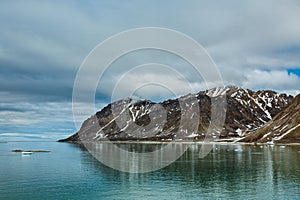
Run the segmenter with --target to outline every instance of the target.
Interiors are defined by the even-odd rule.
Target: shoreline
[[[84,142],[72,141],[62,141],[56,140],[58,141],[53,140],[55,141],[9,141],[1,142],[0,144],[14,143],[17,142],[53,142],[62,143],[77,144],[79,145],[85,143],[101,143],[106,144],[104,143],[123,144],[171,144],[169,143],[178,144],[210,144],[231,145],[243,145],[260,146],[264,145],[269,146],[280,146],[284,145],[289,146],[300,146],[300,142],[282,143],[276,143],[278,142],[272,143],[268,143],[248,142],[228,141],[206,141],[200,140],[196,141],[188,140],[184,140],[164,141],[150,141],[152,140],[146,141],[130,140],[126,141],[122,140],[123,141],[111,141],[107,140],[99,141],[88,141]]]
[[[243,142],[236,142],[216,141],[208,141],[210,142],[204,141],[195,141],[182,140],[178,141],[91,141],[81,142],[67,141],[62,143],[66,143],[76,144],[80,145],[86,143],[94,143],[113,144],[169,144],[173,143],[174,144],[211,144],[216,145],[214,144],[227,145],[242,145],[261,146],[300,146],[300,143],[295,142],[289,143],[263,143],[249,142],[251,143]]]

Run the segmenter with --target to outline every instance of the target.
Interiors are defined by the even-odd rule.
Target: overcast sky
[[[0,140],[27,140],[40,139],[55,140],[69,135],[76,131],[73,121],[72,112],[72,90],[77,71],[84,59],[95,46],[109,37],[122,31],[134,28],[145,27],[162,27],[176,30],[188,35],[204,46],[216,64],[220,71],[225,84],[235,85],[255,90],[264,89],[270,89],[295,95],[300,92],[300,1],[252,0],[203,1],[199,0],[192,1],[160,0],[145,1],[141,0],[131,1],[30,1],[8,1],[0,1]],[[106,73],[102,84],[99,85],[97,93],[97,109],[101,108],[108,103],[114,84],[114,80],[118,80],[126,70],[133,66],[154,62],[165,64],[174,67],[189,81],[196,85],[198,90],[205,89],[202,79],[196,79],[190,71],[185,69],[189,66],[175,56],[161,52],[148,50],[134,53],[116,61]],[[142,84],[142,80],[148,77],[154,77],[168,80],[170,84],[177,85],[182,84],[171,74],[158,74],[152,71],[147,71],[134,76],[129,76],[128,81],[124,86],[124,90],[134,83]],[[142,95],[144,98],[155,99],[172,97],[171,93],[149,86]]]

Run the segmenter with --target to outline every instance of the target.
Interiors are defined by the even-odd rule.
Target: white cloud
[[[25,136],[23,137],[48,138],[53,138],[57,139],[62,138],[58,135],[69,135],[75,132],[75,126],[74,126],[71,103],[67,102],[46,102],[40,103],[18,102],[15,101],[13,102],[0,103],[0,138],[4,139],[10,137],[18,137]]]
[[[104,40],[111,36],[127,29],[148,26],[156,26],[174,29],[182,32],[192,37],[206,48],[219,68],[226,84],[232,84],[254,89],[271,89],[292,94],[300,93],[300,78],[294,74],[288,74],[286,69],[293,68],[300,68],[300,4],[299,0],[273,1],[269,0],[221,1],[133,1],[129,4],[124,1],[85,1],[79,2],[63,1],[59,2],[45,1],[29,1],[16,2],[10,1],[0,1],[0,101],[4,107],[13,109],[0,111],[0,124],[1,132],[18,132],[17,130],[8,131],[6,126],[31,127],[47,121],[58,126],[64,122],[71,123],[72,119],[71,101],[72,87],[76,71],[91,49]],[[184,94],[189,90],[185,80],[173,74],[148,72],[128,75],[121,84],[119,96],[125,97],[133,89],[144,84],[146,80],[154,82],[163,81],[163,85],[174,88],[175,93]],[[135,55],[136,56],[118,63],[108,71],[103,81],[105,87],[97,89],[104,99],[110,96],[115,83],[129,68],[123,66],[134,66],[151,62],[156,55],[145,56]],[[205,83],[182,62],[173,61],[174,57],[162,55],[156,60],[172,66],[189,81],[195,91],[206,89]],[[157,97],[162,98],[168,98],[167,90],[156,86],[149,86],[138,90],[139,95],[145,98]],[[51,130],[60,131],[55,127],[46,126]],[[29,109],[20,112],[13,110],[25,108]],[[79,120],[86,118],[87,114],[83,113]],[[82,104],[81,109],[86,111],[86,105]],[[99,108],[104,106],[106,102],[102,102]],[[57,102],[58,99],[65,102]],[[55,101],[52,105],[49,101]]]
[[[278,71],[280,70],[271,71],[267,71],[255,70],[246,75],[246,79],[247,80],[243,81],[242,86],[246,88],[252,88],[275,89],[283,91],[286,90],[286,91],[290,91],[294,90],[295,91],[299,88],[300,82],[300,78],[296,75],[292,73],[288,74],[288,72],[284,70]]]
[[[253,0],[255,1],[225,1],[216,3],[212,1],[193,1],[189,2],[173,1],[171,5],[169,2],[154,2],[135,1],[134,8],[121,1],[115,2],[88,2],[81,3],[65,2],[55,3],[48,1],[40,2],[30,1],[14,3],[10,2],[2,2],[0,8],[1,18],[0,22],[2,29],[1,34],[1,45],[0,56],[4,59],[26,66],[28,72],[33,71],[56,71],[60,74],[62,68],[69,70],[74,73],[90,50],[99,43],[111,35],[130,28],[148,26],[158,26],[176,29],[191,36],[206,47],[219,67],[225,80],[241,86],[244,77],[251,69],[266,69],[275,70],[293,67],[299,67],[300,59],[299,53],[280,53],[281,50],[287,49],[292,46],[300,47],[300,29],[298,25],[300,17],[300,6],[299,1],[288,0],[283,2],[265,1]],[[42,65],[46,63],[47,67]]]

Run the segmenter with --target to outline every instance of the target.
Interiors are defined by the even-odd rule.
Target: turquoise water
[[[300,199],[300,146],[294,146],[264,146],[260,147],[235,145],[215,145],[213,150],[203,159],[198,159],[198,145],[194,145],[179,159],[169,166],[154,172],[143,174],[131,174],[114,170],[103,165],[96,160],[86,151],[73,144],[50,142],[11,142],[7,143],[0,143],[0,199]],[[51,150],[51,153],[34,153],[30,156],[23,156],[19,153],[9,152],[13,149],[40,149]],[[153,144],[140,144],[149,146]]]

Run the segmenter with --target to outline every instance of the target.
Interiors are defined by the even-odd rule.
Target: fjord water
[[[217,144],[209,154],[203,159],[198,159],[198,152],[201,144],[192,144],[190,149],[179,159],[172,164],[158,171],[142,174],[133,174],[116,171],[101,164],[86,151],[76,145],[66,143],[46,142],[11,142],[7,143],[0,143],[0,199],[300,199],[300,146],[269,146],[227,145]],[[11,149],[41,149],[50,150],[50,153],[34,153],[30,156],[23,156],[19,153],[12,153]],[[137,144],[141,145],[155,145],[153,144]],[[124,144],[129,146],[134,144]]]

